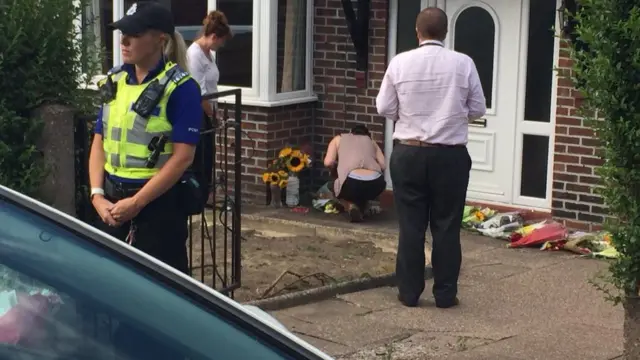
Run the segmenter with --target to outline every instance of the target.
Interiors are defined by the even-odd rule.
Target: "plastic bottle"
[[[299,196],[299,191],[300,183],[299,179],[297,175],[291,174],[288,179],[288,182],[286,188],[286,202],[287,206],[292,207],[298,206],[300,201]]]

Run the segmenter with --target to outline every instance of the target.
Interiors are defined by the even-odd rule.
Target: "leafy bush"
[[[612,234],[614,245],[622,256],[610,265],[611,274],[610,281],[620,292],[611,297],[617,303],[627,296],[637,296],[640,277],[640,5],[637,0],[580,0],[581,7],[576,14],[577,25],[576,32],[579,39],[586,46],[582,50],[573,51],[574,65],[573,70],[574,80],[585,97],[582,112],[591,121],[602,144],[605,163],[599,170],[603,186],[599,189],[612,217],[605,225]]]
[[[41,135],[42,127],[41,121],[32,118],[33,111],[43,104],[52,103],[70,105],[83,110],[91,105],[91,95],[78,89],[82,80],[81,73],[95,74],[100,60],[96,55],[94,38],[83,32],[82,22],[77,22],[87,4],[86,0],[75,1],[67,0],[0,0],[0,11],[3,15],[0,24],[0,119],[0,183],[33,196],[46,173],[40,152],[35,147]]]

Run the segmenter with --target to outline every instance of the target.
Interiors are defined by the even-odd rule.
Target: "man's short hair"
[[[418,14],[416,22],[416,28],[420,36],[427,39],[431,39],[444,40],[448,30],[448,19],[446,14],[442,9],[435,7],[427,7]]]

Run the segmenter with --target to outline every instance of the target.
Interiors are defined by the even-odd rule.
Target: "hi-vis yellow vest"
[[[131,110],[133,105],[149,83],[134,85],[127,84],[126,77],[126,72],[117,70],[109,75],[116,86],[116,97],[108,103],[103,104],[102,116],[103,128],[103,145],[105,156],[105,171],[112,175],[129,179],[149,179],[159,172],[160,168],[167,162],[173,152],[173,144],[169,140],[165,145],[154,167],[148,169],[145,164],[151,153],[149,145],[155,137],[159,138],[164,135],[171,139],[172,125],[167,118],[166,109],[169,97],[176,87],[191,77],[183,70],[174,72],[174,76],[168,77],[166,73],[176,65],[168,61],[165,68],[156,78],[162,84],[166,84],[163,96],[150,116],[146,119]]]

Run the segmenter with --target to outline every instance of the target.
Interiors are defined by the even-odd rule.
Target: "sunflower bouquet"
[[[308,155],[298,149],[290,147],[286,147],[281,149],[276,159],[270,162],[268,168],[263,174],[263,182],[272,186],[277,186],[282,189],[286,188],[290,174],[297,174],[310,165],[310,159]]]

